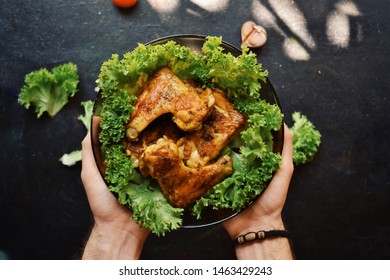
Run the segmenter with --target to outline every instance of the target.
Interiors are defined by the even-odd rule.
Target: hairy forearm
[[[121,228],[115,227],[111,227],[106,225],[102,226],[95,224],[92,229],[91,233],[85,247],[82,257],[85,260],[89,259],[92,260],[108,260],[131,259],[139,259],[143,246],[145,240],[147,235],[136,236],[130,227],[125,227]]]

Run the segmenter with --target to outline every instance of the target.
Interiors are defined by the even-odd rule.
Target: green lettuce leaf
[[[293,145],[293,158],[294,164],[298,165],[307,163],[313,160],[314,157],[318,150],[319,146],[321,142],[321,135],[319,131],[315,127],[307,118],[307,117],[299,112],[294,112],[292,116],[294,123],[291,129]]]
[[[166,198],[154,181],[143,177],[136,169],[132,168],[132,161],[124,152],[124,147],[120,144],[115,144],[107,148],[106,155],[106,161],[108,165],[106,172],[106,179],[109,184],[109,188],[112,192],[116,193],[120,204],[130,207],[133,213],[132,219],[136,220],[140,224],[148,228],[157,235],[163,235],[167,232],[179,228],[183,222],[181,218],[183,209],[171,207]]]
[[[80,102],[84,109],[84,114],[79,116],[78,120],[80,120],[83,124],[88,132],[90,129],[94,103],[91,100]],[[63,164],[67,166],[72,166],[76,164],[78,162],[82,160],[82,154],[81,150],[76,150],[72,152],[65,154],[59,159],[62,163]]]
[[[72,166],[76,164],[77,162],[81,161],[82,157],[82,151],[80,150],[76,150],[70,153],[63,154],[63,156],[59,159],[62,163],[64,165],[68,166]]]
[[[30,73],[25,76],[25,84],[22,88],[18,100],[19,104],[23,105],[27,110],[32,104],[39,119],[43,113],[46,112],[53,118],[68,102],[69,97],[73,97],[77,91],[77,87],[79,80],[77,70],[77,66],[70,62],[58,66],[49,71],[45,68]]]
[[[80,115],[78,118],[83,124],[85,127],[88,133],[88,131],[90,131],[92,115],[93,114],[93,110],[94,102],[90,100],[85,101],[81,102],[81,106],[82,105],[84,110],[84,114]]]

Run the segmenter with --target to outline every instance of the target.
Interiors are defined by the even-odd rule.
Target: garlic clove
[[[262,26],[258,25],[252,21],[247,21],[242,25],[241,32],[242,45],[245,45],[252,48],[255,48],[263,46],[266,43],[267,39],[267,32]]]

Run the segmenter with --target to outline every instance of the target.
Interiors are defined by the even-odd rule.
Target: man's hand
[[[90,133],[88,133],[82,143],[82,166],[81,177],[94,218],[94,225],[83,254],[83,259],[138,259],[144,243],[149,233],[149,231],[139,226],[136,222],[131,219],[132,213],[127,207],[120,205],[114,195],[110,192],[97,167],[92,150]]]
[[[236,216],[224,222],[224,226],[231,238],[233,238],[251,231],[255,232],[262,230],[284,229],[284,225],[282,219],[281,214],[287,195],[290,182],[294,169],[292,157],[292,137],[291,133],[286,125],[284,125],[284,144],[282,154],[282,163],[268,186],[256,201],[252,205]],[[292,255],[288,240],[284,238],[277,237],[260,241],[252,242],[242,245],[238,245],[236,252],[238,258],[260,258],[264,259],[271,258],[291,259]]]

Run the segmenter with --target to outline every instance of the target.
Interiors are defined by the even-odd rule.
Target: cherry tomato
[[[137,0],[112,0],[113,3],[117,6],[121,8],[129,8],[133,6],[137,3]]]

